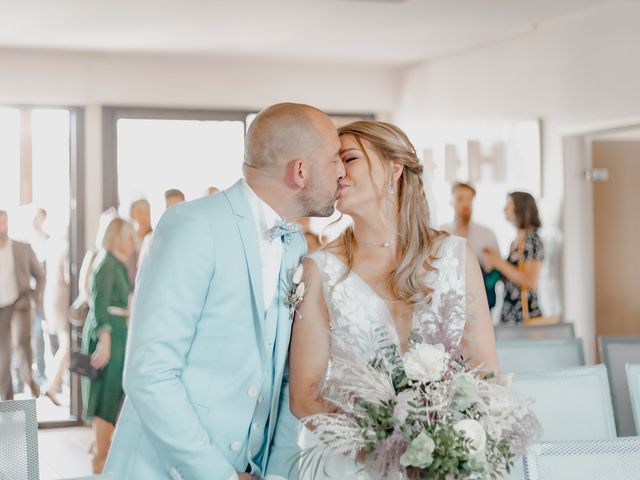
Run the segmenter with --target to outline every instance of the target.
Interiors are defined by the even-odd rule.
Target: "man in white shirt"
[[[42,296],[44,285],[44,273],[32,248],[27,244],[11,240],[8,235],[8,216],[7,212],[0,210],[0,400],[13,400],[13,389],[11,377],[11,370],[12,334],[16,341],[16,352],[19,357],[20,374],[24,383],[30,386],[32,393],[35,397],[39,396],[40,390],[34,379],[31,365],[32,359],[31,339],[32,313],[31,301],[35,300],[37,308],[42,309]],[[30,282],[33,277],[36,281],[36,287],[32,291]]]
[[[495,307],[495,294],[494,289],[497,275],[491,272],[486,271],[484,264],[484,249],[488,248],[499,251],[498,241],[495,234],[492,230],[485,226],[472,222],[473,202],[476,195],[476,191],[469,183],[457,182],[452,186],[452,204],[454,208],[455,217],[453,222],[441,226],[441,229],[458,236],[465,238],[477,257],[481,265],[490,308]]]

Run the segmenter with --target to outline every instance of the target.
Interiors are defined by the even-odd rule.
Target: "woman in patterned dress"
[[[507,259],[502,259],[497,251],[489,249],[485,250],[485,258],[492,269],[496,269],[503,275],[505,284],[504,301],[501,316],[501,323],[510,324],[519,324],[523,322],[524,312],[528,307],[528,318],[542,317],[542,313],[538,299],[537,289],[544,255],[544,249],[542,241],[538,233],[541,224],[535,200],[530,194],[523,192],[513,192],[508,195],[505,213],[507,220],[517,228],[517,236],[511,245],[510,252]],[[527,304],[524,310],[522,300],[526,296]]]

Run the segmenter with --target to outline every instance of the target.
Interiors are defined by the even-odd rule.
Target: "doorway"
[[[636,221],[640,207],[640,131],[634,141],[632,132],[628,132],[621,138],[621,134],[595,137],[592,146],[593,171],[599,173],[601,181],[593,182],[593,216],[594,226],[596,335],[640,335],[640,297],[637,293],[638,272],[640,272],[640,252],[637,247],[640,234],[640,224]]]
[[[33,308],[32,320],[33,375],[43,394],[52,386],[62,352],[70,347],[70,343],[61,339],[69,328],[68,307],[77,293],[78,259],[84,250],[83,221],[83,110],[75,107],[55,106],[9,105],[0,107],[0,155],[1,163],[0,186],[0,209],[8,211],[10,238],[30,244],[45,274],[44,308]],[[65,426],[76,423],[80,415],[80,395],[77,380],[62,363],[61,371],[62,377],[55,390],[58,405],[44,395],[37,399],[37,413],[40,426]],[[24,386],[19,375],[15,375],[14,384],[15,398],[30,398],[30,389]]]

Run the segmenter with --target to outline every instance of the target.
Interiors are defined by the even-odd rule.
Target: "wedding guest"
[[[127,266],[131,282],[134,284],[138,268],[140,253],[143,245],[148,239],[152,233],[150,205],[147,199],[142,198],[134,201],[130,207],[130,216],[134,229],[135,250],[131,257],[127,262]]]
[[[46,280],[44,295],[44,309],[49,335],[57,339],[58,348],[53,360],[55,374],[48,386],[45,394],[56,406],[60,405],[57,395],[64,375],[69,365],[70,343],[70,329],[68,317],[70,293],[69,254],[68,236],[64,238],[52,238],[48,241]]]
[[[488,248],[484,250],[485,263],[488,267],[497,269],[503,276],[505,280],[504,302],[501,317],[501,323],[518,324],[522,323],[524,318],[531,318],[542,317],[542,313],[538,299],[538,285],[544,254],[544,249],[542,241],[538,233],[541,224],[535,199],[529,194],[524,192],[513,192],[508,195],[505,210],[506,219],[517,229],[517,235],[511,246],[508,258],[504,261],[497,250]]]
[[[499,272],[487,268],[485,260],[484,249],[488,248],[499,252],[499,245],[495,234],[490,228],[472,221],[473,207],[473,202],[476,196],[476,189],[468,183],[456,182],[452,188],[452,205],[454,209],[454,221],[441,226],[441,229],[451,234],[465,238],[477,257],[481,267],[490,310],[494,307],[496,302],[495,285],[500,276]]]
[[[183,192],[177,189],[170,189],[165,192],[165,197],[166,209],[177,204],[185,201],[185,196]]]
[[[43,271],[32,248],[28,244],[12,240],[9,236],[7,211],[0,210],[0,399],[11,400],[14,394],[11,375],[12,345],[12,337],[18,358],[19,371],[22,382],[30,387],[32,395],[37,398],[40,394],[40,389],[33,376],[31,339],[32,329],[32,300],[38,310],[42,313],[42,294],[45,280]],[[31,288],[31,279],[35,279],[35,289]]]
[[[94,262],[88,316],[84,326],[82,348],[83,352],[91,355],[91,363],[94,368],[102,369],[101,375],[93,381],[83,377],[84,419],[92,421],[95,439],[95,453],[92,463],[94,473],[101,473],[104,467],[120,406],[124,396],[122,381],[127,333],[127,314],[130,294],[132,289],[126,266],[127,260],[135,249],[133,226],[122,218],[114,217],[106,228],[100,251]]]
[[[45,231],[44,226],[48,216],[47,211],[42,208],[36,208],[33,217],[32,224],[32,228],[28,238],[28,242],[32,248],[40,264],[41,268],[45,271],[47,245],[49,238],[49,234]],[[33,319],[32,340],[32,347],[36,362],[37,376],[38,383],[43,383],[46,379],[45,348],[45,342],[44,338],[46,317],[43,313],[36,309]],[[58,347],[55,337],[52,340],[50,336],[52,350],[54,354]]]
[[[310,217],[306,217],[300,219],[296,222],[302,226],[302,230],[306,240],[308,248],[308,254],[318,250],[322,247],[322,243],[320,237],[314,232],[310,228]]]

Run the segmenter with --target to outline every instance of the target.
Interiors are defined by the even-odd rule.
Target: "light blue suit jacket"
[[[129,335],[124,381],[126,398],[104,472],[113,472],[115,480],[157,480],[167,478],[190,480],[227,480],[236,471],[244,471],[248,463],[248,435],[257,401],[270,401],[271,410],[267,433],[268,450],[263,458],[262,475],[288,476],[291,456],[297,452],[296,441],[299,424],[289,411],[286,365],[291,329],[290,313],[284,304],[279,308],[277,340],[273,357],[267,354],[262,336],[264,309],[258,239],[251,209],[239,182],[223,193],[171,207],[162,217],[138,278]],[[285,271],[293,271],[307,251],[303,235],[297,233],[289,245],[285,245],[283,257]],[[260,399],[256,393],[269,376],[264,373],[272,367],[276,371],[272,399]],[[291,280],[282,278],[280,288],[289,289]],[[280,417],[276,435],[276,419]]]

